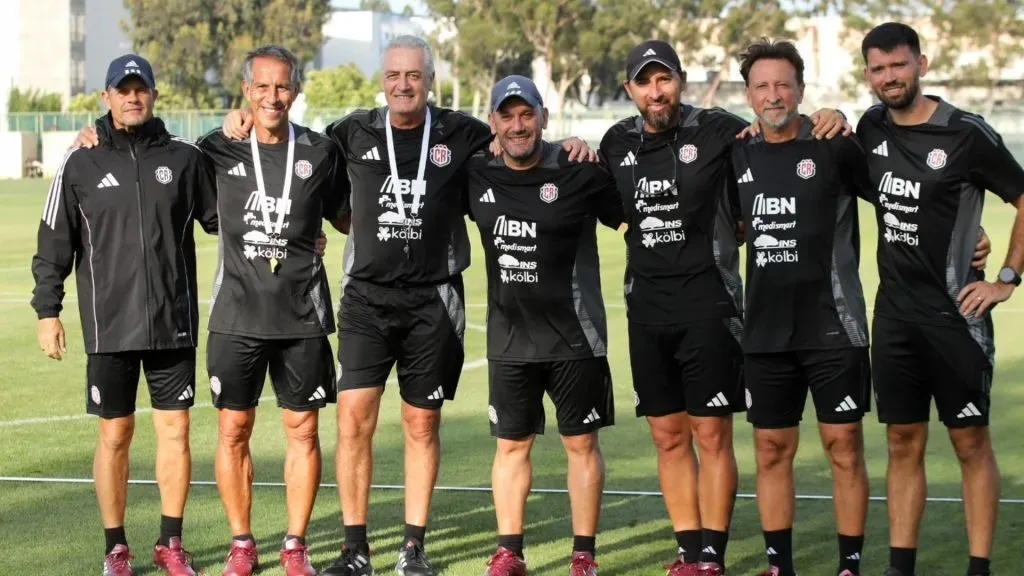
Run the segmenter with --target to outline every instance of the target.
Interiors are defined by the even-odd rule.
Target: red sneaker
[[[104,561],[103,576],[135,576],[130,562],[133,558],[127,546],[122,544],[117,544],[105,557]]]
[[[312,566],[309,560],[306,547],[296,538],[292,538],[285,541],[280,554],[280,563],[285,572],[286,576],[316,576],[317,572]]]
[[[698,576],[725,576],[724,568],[719,564],[711,562],[700,562],[698,569]]]
[[[483,576],[528,576],[527,567],[525,561],[510,550],[504,547],[499,547],[497,551],[487,563],[488,569]]]
[[[663,567],[668,570],[666,576],[700,576],[699,567],[699,563],[685,563],[681,556],[673,563]]]
[[[772,565],[768,570],[760,573],[759,576],[778,576],[780,572],[778,568]]]
[[[574,552],[570,564],[569,576],[597,576],[597,570],[598,564],[596,563],[592,554],[584,552]]]
[[[161,569],[170,576],[197,576],[191,565],[192,561],[191,554],[184,549],[181,544],[181,539],[175,536],[169,540],[169,544],[167,547],[157,544],[154,548],[153,557],[153,561],[157,568]]]
[[[256,568],[259,566],[258,555],[255,542],[251,540],[240,541],[232,539],[231,548],[225,560],[225,564],[223,576],[251,576]]]

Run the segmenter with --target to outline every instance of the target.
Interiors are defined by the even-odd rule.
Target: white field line
[[[95,416],[89,414],[82,413],[73,415],[65,415],[34,417],[19,419],[0,421],[0,428],[8,428],[38,424],[48,424],[71,421],[75,421],[95,418]],[[486,358],[482,358],[463,364],[463,372],[470,371],[484,366],[488,363]],[[210,402],[195,404],[191,409],[204,409],[214,407]],[[140,408],[135,411],[136,415],[151,413],[153,408]],[[264,395],[258,400],[263,401],[274,400],[274,395]],[[397,383],[397,378],[391,378],[385,383],[388,385],[393,385]]]
[[[48,477],[24,477],[0,476],[0,482],[58,484],[94,484],[93,478]],[[610,496],[624,496],[661,497],[662,493],[658,491],[604,490],[602,494]],[[491,493],[491,487],[445,486],[435,486],[436,491],[483,493]],[[809,501],[831,501],[833,496],[825,494],[797,494],[795,499]],[[962,497],[927,497],[927,502],[944,503],[962,503]],[[533,488],[531,493],[554,494],[568,494],[568,489],[543,489]],[[405,490],[404,485],[377,484],[370,487],[376,490]],[[284,482],[253,482],[254,487],[285,488]],[[149,479],[131,479],[128,484],[152,486],[156,485],[156,481]],[[1011,499],[1006,498],[998,500],[1001,505],[1017,505],[1024,504],[1024,499]],[[216,486],[216,481],[192,480],[191,486]],[[748,493],[738,493],[737,499],[756,500],[756,494]],[[886,502],[886,496],[871,496],[870,500],[876,502]],[[337,488],[337,483],[321,483],[320,488]]]

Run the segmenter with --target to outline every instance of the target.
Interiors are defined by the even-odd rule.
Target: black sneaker
[[[437,574],[430,565],[426,557],[422,544],[411,538],[408,542],[399,549],[399,558],[395,568],[395,573],[400,576],[436,576]]]
[[[369,558],[369,554],[361,552],[357,550],[343,546],[342,551],[340,555],[331,566],[321,572],[321,576],[374,576],[374,570]]]

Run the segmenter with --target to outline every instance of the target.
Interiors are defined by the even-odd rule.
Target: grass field
[[[58,363],[43,357],[35,342],[35,316],[29,305],[32,283],[30,264],[47,181],[0,182],[0,366],[0,477],[89,479],[96,428],[96,420],[84,416],[84,356],[73,281],[70,285],[64,323],[68,331],[68,358]],[[91,483],[0,481],[0,574],[98,574],[103,538]],[[485,278],[479,258],[467,274],[467,365],[456,401],[444,407],[441,486],[487,488],[494,444],[488,434],[484,332]],[[624,252],[619,234],[603,230],[600,237],[606,302],[609,308],[610,358],[615,380],[618,425],[600,435],[608,469],[607,489],[658,492],[654,452],[645,422],[634,418],[620,283]],[[607,495],[597,545],[602,575],[660,574],[673,555],[672,532],[660,499],[654,495]],[[1020,432],[1024,417],[1024,293],[996,310],[997,364],[993,406],[994,434],[1003,474],[1003,498],[1024,500],[1024,460]],[[495,521],[489,492],[441,491],[436,494],[427,540],[428,553],[446,575],[479,575],[496,544]],[[566,574],[571,539],[568,498],[562,493],[537,493],[530,498],[527,514],[527,560],[536,576]],[[919,575],[962,576],[968,558],[961,503],[929,502],[922,530]],[[214,485],[194,485],[186,512],[184,541],[207,574],[218,574],[230,535]],[[805,576],[832,575],[837,561],[831,500],[800,500],[794,536],[797,568]],[[390,573],[401,534],[404,496],[399,489],[380,488],[372,492],[370,533],[378,573]],[[154,574],[149,554],[158,532],[159,496],[154,485],[131,486],[126,531],[135,550],[138,574]],[[728,556],[732,575],[756,574],[765,564],[755,501],[748,497],[737,501]],[[269,574],[280,574],[276,555],[285,525],[283,488],[270,486],[254,490],[253,528]],[[387,390],[376,440],[375,485],[399,485],[403,481],[398,394]],[[274,402],[264,400],[253,440],[257,482],[281,482],[284,438]],[[1024,503],[1002,504],[993,559],[994,574],[1024,574]],[[320,494],[307,540],[317,567],[331,562],[342,539],[336,490],[325,485]],[[193,480],[211,482],[217,419],[207,392],[200,392],[192,418]],[[813,411],[804,420],[805,441],[796,461],[798,494],[829,495],[831,475],[816,438]],[[959,468],[942,426],[934,422],[928,460],[929,497],[959,497]],[[565,458],[559,441],[549,432],[535,447],[535,488],[559,489],[565,486]],[[863,574],[881,574],[887,561],[886,504],[871,503]],[[885,447],[883,430],[872,413],[865,426],[872,496],[884,496]],[[145,412],[140,416],[132,453],[132,478],[153,479],[154,437]],[[984,222],[994,241],[993,271],[1005,254],[1012,211],[991,197]],[[755,491],[751,427],[741,417],[735,426],[742,494]],[[872,299],[876,283],[874,219],[863,205],[864,282]],[[198,233],[201,296],[208,299],[215,259],[215,241]],[[331,235],[328,261],[336,300],[343,237]],[[335,413],[326,410],[321,425],[325,460],[333,462]],[[334,466],[325,465],[323,483],[335,482]],[[204,367],[198,374],[201,391],[208,381]],[[148,407],[149,399],[140,391],[139,408]],[[206,358],[202,338],[199,359]]]

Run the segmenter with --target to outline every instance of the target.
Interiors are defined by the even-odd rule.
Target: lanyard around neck
[[[386,141],[391,177],[391,184],[396,206],[400,217],[406,220],[405,206],[401,197],[402,193],[399,181],[392,126],[390,120],[390,110],[387,111],[385,121]],[[431,122],[431,109],[427,107],[416,179],[417,183],[424,180],[429,142],[429,133]],[[414,184],[412,210],[413,214],[417,213],[420,200],[420,189]]]
[[[256,177],[265,232],[269,235],[273,233],[280,234],[289,202],[293,170],[295,142],[294,126],[289,122],[289,131],[287,149],[287,158],[284,170],[285,174],[282,195],[275,203],[275,208],[278,213],[277,221],[274,227],[271,226],[269,205],[265,183],[262,170],[255,128],[250,138],[254,169]]]

